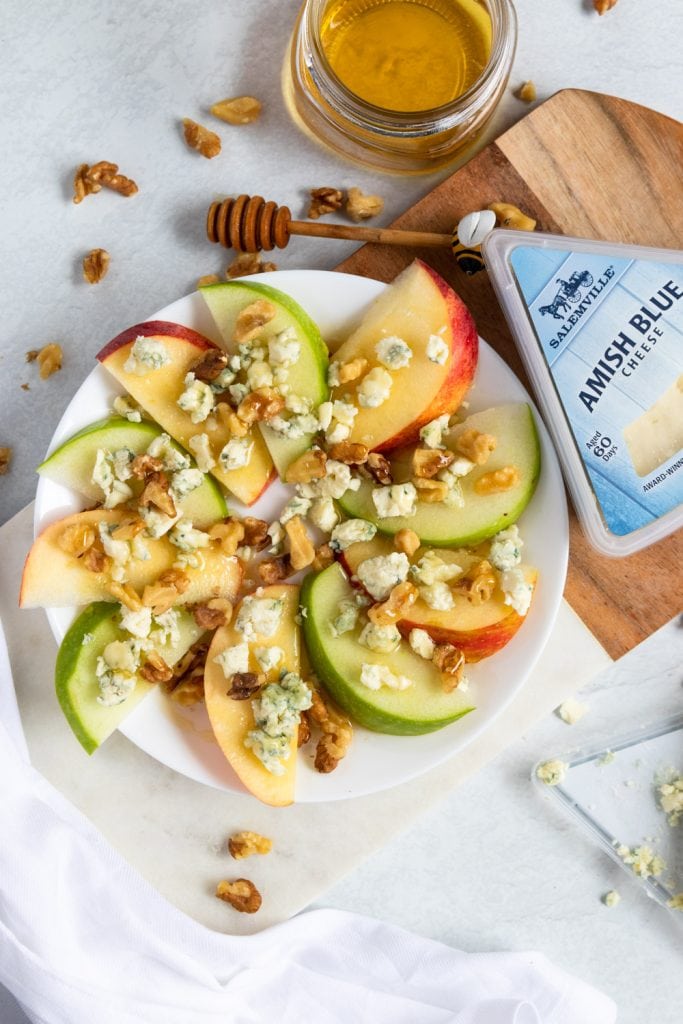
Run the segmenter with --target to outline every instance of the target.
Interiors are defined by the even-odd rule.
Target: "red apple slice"
[[[205,433],[209,435],[211,451],[216,458],[231,436],[228,430],[222,423],[211,417],[205,422],[193,423],[189,414],[177,406],[177,400],[183,390],[185,376],[206,350],[219,348],[214,343],[186,326],[163,321],[150,321],[130,327],[107,344],[96,357],[128,392],[163,429],[188,450],[190,438]],[[241,469],[226,471],[217,463],[210,473],[246,505],[252,505],[263,492],[274,475],[273,464],[259,430],[252,428],[248,436],[253,445],[249,464]],[[167,364],[141,376],[127,371],[124,367],[137,337],[153,337],[162,343],[170,360]]]
[[[334,354],[335,363],[344,364],[358,358],[367,359],[368,370],[381,366],[375,346],[384,338],[395,337],[402,339],[412,350],[412,357],[407,367],[391,370],[392,384],[389,396],[381,405],[370,409],[359,406],[357,390],[360,380],[338,386],[332,393],[332,399],[345,398],[359,408],[349,440],[362,443],[375,450],[385,451],[417,441],[421,427],[438,416],[456,411],[472,382],[478,359],[478,336],[471,314],[461,299],[437,273],[420,260],[415,260],[370,307],[359,326]],[[435,362],[427,356],[430,338],[441,339],[446,348],[444,362]]]
[[[57,607],[88,604],[97,601],[115,601],[107,585],[111,578],[108,574],[92,572],[83,565],[83,561],[66,552],[58,543],[64,531],[72,525],[92,525],[97,532],[98,524],[119,522],[125,515],[125,511],[97,509],[68,516],[49,526],[38,536],[30,550],[25,564],[20,593],[20,607]],[[189,568],[185,570],[190,582],[178,603],[187,604],[222,596],[233,601],[241,584],[242,572],[238,559],[225,555],[217,544],[202,550],[204,565],[202,570]],[[158,539],[144,538],[150,556],[148,560],[132,559],[127,565],[129,583],[139,592],[154,581],[178,559],[179,550],[165,536]]]

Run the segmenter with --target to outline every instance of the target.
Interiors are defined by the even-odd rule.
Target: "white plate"
[[[523,628],[500,653],[468,669],[477,710],[441,731],[419,737],[392,737],[356,728],[353,747],[348,756],[330,776],[315,772],[310,757],[301,756],[295,797],[300,803],[335,800],[377,792],[413,778],[455,754],[492,723],[522,687],[550,635],[564,588],[568,551],[567,507],[560,469],[547,432],[536,411],[542,454],[542,471],[535,495],[519,524],[526,543],[524,560],[539,569],[537,592]],[[155,691],[121,724],[120,731],[158,761],[199,782],[228,790],[244,791],[214,741],[203,705],[184,711]],[[386,285],[365,278],[324,271],[287,271],[259,275],[258,280],[287,292],[307,310],[328,340],[343,336]],[[86,379],[67,408],[51,442],[50,451],[81,428],[109,413],[113,397],[122,390],[98,363]],[[478,371],[468,399],[471,412],[505,402],[532,401],[525,389],[498,355],[481,340]],[[37,490],[35,513],[36,533],[57,519],[82,507],[82,500],[68,490],[42,477]],[[179,322],[219,341],[216,329],[201,296],[194,292],[154,314],[150,319]],[[250,510],[251,515],[270,520],[276,517],[289,491],[277,480]],[[59,643],[77,611],[73,608],[48,609],[48,622]],[[239,505],[231,500],[230,505],[239,515]]]

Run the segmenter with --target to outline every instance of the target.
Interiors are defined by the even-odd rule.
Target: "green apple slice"
[[[358,643],[360,627],[339,636],[334,635],[331,624],[337,614],[339,602],[353,597],[353,591],[340,565],[336,563],[320,573],[307,575],[302,587],[301,602],[304,609],[303,626],[305,641],[312,668],[330,694],[349,715],[369,730],[396,735],[417,735],[435,731],[453,722],[474,709],[470,700],[456,690],[450,693],[444,692],[439,673],[431,663],[415,654],[405,642],[392,654],[381,654]],[[410,687],[401,691],[383,687],[375,692],[360,682],[362,663],[380,664],[388,667],[394,674],[406,676],[413,681]]]
[[[418,502],[416,514],[410,517],[393,517],[380,519],[372,499],[373,484],[364,480],[357,492],[347,491],[339,503],[347,516],[372,521],[381,533],[393,535],[403,528],[410,528],[418,534],[422,543],[440,547],[472,546],[484,541],[518,520],[533,495],[540,472],[540,444],[531,408],[526,403],[499,406],[473,414],[443,437],[444,445],[451,447],[460,433],[469,428],[495,436],[498,445],[484,466],[477,466],[461,480],[464,505],[461,509],[440,503]],[[481,495],[474,490],[477,480],[485,474],[513,464],[519,472],[519,482],[508,490],[497,494]],[[401,453],[394,453],[395,480],[409,479],[409,472],[402,464]]]
[[[106,449],[112,452],[126,447],[137,455],[146,452],[152,441],[163,432],[157,424],[146,420],[136,423],[121,417],[110,417],[89,425],[66,441],[38,466],[37,472],[41,475],[76,491],[89,501],[96,502],[102,500],[102,491],[92,480],[92,474],[98,450]],[[203,483],[182,499],[181,507],[184,515],[200,528],[205,528],[228,515],[227,504],[219,486],[213,478],[205,474]],[[177,450],[187,454],[176,442],[171,445]],[[131,481],[131,486],[135,487],[135,481]]]
[[[128,637],[117,624],[116,618],[119,606],[108,602],[98,602],[88,606],[71,625],[60,646],[56,660],[55,681],[57,697],[63,712],[77,739],[89,754],[99,747],[155,685],[139,677],[134,690],[123,703],[108,708],[96,700],[100,692],[96,676],[96,661],[110,642]],[[169,642],[158,647],[158,652],[167,664],[174,665],[202,635],[204,631],[196,625],[191,613],[178,611],[178,638],[176,644]]]
[[[289,394],[310,400],[313,409],[328,399],[329,391],[327,384],[328,351],[317,326],[299,304],[286,294],[267,285],[249,282],[234,281],[204,286],[199,289],[208,306],[228,349],[235,350],[234,331],[238,315],[247,306],[260,299],[267,299],[276,309],[276,315],[263,329],[258,339],[266,341],[285,330],[293,329],[300,344],[300,354],[297,362],[288,368]],[[261,431],[279,475],[283,478],[288,465],[312,446],[315,435],[309,434],[297,439],[282,438],[265,424],[261,424]]]

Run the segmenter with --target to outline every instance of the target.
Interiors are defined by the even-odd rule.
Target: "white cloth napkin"
[[[91,824],[31,767],[19,719],[4,637],[0,628],[0,982],[13,993],[31,1019],[42,1024],[258,1024],[274,1021],[286,1024],[486,1024],[613,1024],[617,1009],[608,997],[551,964],[539,953],[467,954],[368,918],[331,910],[308,912],[274,928],[246,938],[221,935],[203,927],[172,907],[115,852]]]

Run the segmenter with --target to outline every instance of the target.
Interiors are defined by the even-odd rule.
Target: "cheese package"
[[[483,252],[489,272],[551,431],[581,523],[595,548],[612,556],[628,555],[664,537],[683,523],[683,253],[550,235],[495,230],[484,241]]]

